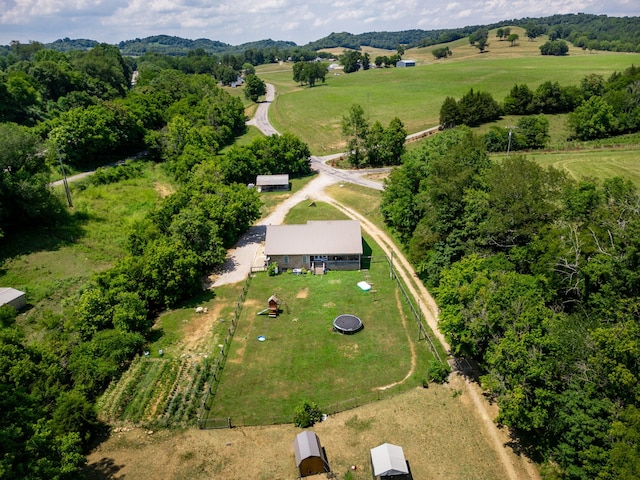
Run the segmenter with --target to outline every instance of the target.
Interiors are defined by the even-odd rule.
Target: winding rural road
[[[337,169],[327,165],[328,161],[340,158],[344,153],[321,157],[311,156],[311,167],[319,173],[317,177],[276,207],[272,213],[252,227],[228,253],[227,259],[221,271],[211,278],[211,287],[239,282],[245,279],[251,271],[252,266],[262,266],[265,260],[263,248],[267,225],[282,223],[288,211],[294,206],[303,201],[322,201],[330,204],[350,217],[359,220],[363,229],[383,250],[388,257],[393,257],[397,272],[418,304],[424,318],[434,334],[448,352],[451,348],[439,330],[437,321],[438,307],[431,295],[420,281],[414,281],[416,274],[413,268],[387,234],[359,213],[340,203],[325,193],[325,187],[340,182],[348,182],[383,191],[383,184],[363,177],[369,170],[351,171]],[[465,378],[466,391],[490,438],[503,466],[506,478],[510,480],[523,480],[517,472],[525,471],[530,480],[539,480],[540,476],[534,465],[526,457],[519,456],[506,446],[510,439],[507,432],[499,429],[493,420],[490,408],[478,385]],[[272,84],[267,84],[267,99],[259,105],[256,116],[246,124],[256,126],[266,135],[279,134],[268,121],[268,109],[275,96],[275,90]],[[434,133],[439,127],[435,127],[406,137],[408,142]]]

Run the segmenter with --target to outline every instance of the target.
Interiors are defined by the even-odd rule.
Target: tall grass
[[[28,301],[36,307],[25,312],[26,319],[41,316],[46,310],[62,314],[63,300],[82,287],[94,272],[106,269],[125,253],[126,240],[132,225],[156,204],[160,197],[157,185],[171,185],[160,166],[150,163],[145,166],[142,176],[109,185],[80,187],[74,183],[70,184],[73,203],[67,222],[36,235],[28,233],[5,246],[0,271],[0,284],[9,285],[27,292]],[[56,194],[64,196],[62,189],[57,187]]]

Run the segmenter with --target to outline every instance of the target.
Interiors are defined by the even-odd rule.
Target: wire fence
[[[415,320],[418,326],[418,340],[426,339],[433,354],[437,357],[438,361],[442,363],[443,361],[438,351],[429,334],[429,330],[424,326],[421,310],[414,305],[403,283],[397,274],[392,261],[389,257],[387,257],[388,265],[389,263],[390,274],[397,284],[412,312]]]
[[[257,415],[239,414],[227,417],[214,417],[204,418],[199,424],[199,428],[204,429],[221,429],[239,427],[273,425],[290,424],[294,422],[293,415]],[[397,391],[392,393],[388,390],[376,390],[371,392],[359,395],[324,407],[320,407],[320,411],[327,416],[354,409],[358,407],[376,402],[397,395]]]
[[[242,292],[236,304],[231,326],[228,331],[212,372],[209,383],[209,388],[206,392],[198,416],[198,428],[203,429],[215,429],[250,426],[287,424],[293,422],[293,416],[273,415],[249,415],[245,414],[222,417],[208,417],[208,413],[212,406],[226,360],[229,348],[234,335],[250,283],[251,275],[249,275],[244,283]],[[425,339],[438,360],[442,363],[442,359],[434,344],[428,330],[424,325],[421,310],[415,306],[402,281],[393,265],[392,259],[386,256],[383,257],[367,257],[371,263],[387,261],[390,271],[390,276],[394,279],[409,307],[418,326],[419,334],[418,340]],[[330,415],[356,408],[360,406],[384,399],[396,394],[386,390],[377,390],[360,395],[320,408],[324,414]]]
[[[198,424],[199,428],[209,428],[204,426],[208,420],[207,415],[212,405],[228,355],[229,350],[236,330],[246,295],[250,285],[251,275],[248,275],[243,285],[242,290],[235,305],[233,316],[231,321],[231,325],[227,330],[225,337],[207,383],[209,387],[205,391],[198,415]]]

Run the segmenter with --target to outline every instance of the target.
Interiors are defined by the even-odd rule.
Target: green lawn
[[[269,215],[277,205],[284,201],[296,192],[304,187],[308,183],[315,178],[316,174],[310,174],[308,176],[290,179],[291,189],[285,192],[281,191],[263,192],[260,193],[260,199],[262,200],[263,204],[261,208],[261,217],[263,218]]]
[[[372,259],[368,271],[330,272],[325,276],[283,274],[272,278],[262,272],[252,280],[232,346],[209,417],[231,417],[246,423],[289,421],[296,405],[306,398],[326,407],[357,397],[370,401],[376,398],[376,388],[403,380],[411,368],[411,348],[406,336],[416,334],[415,324],[389,275],[388,264],[380,249],[365,235],[365,255],[371,249]],[[285,223],[301,223],[311,219],[340,219],[345,217],[327,204],[321,203],[311,206],[303,202],[293,209]],[[432,355],[423,342],[417,345],[417,364],[408,380],[383,393],[387,395],[420,384]],[[366,327],[355,335],[342,335],[332,331],[332,320],[342,312],[359,316]],[[267,306],[267,299],[274,293],[284,302],[282,314],[277,319],[257,314]],[[366,278],[374,284],[375,293],[361,291],[356,284]],[[257,340],[259,334],[267,338],[263,343]]]
[[[291,418],[294,408],[301,400],[309,399],[324,407],[355,397],[369,397],[373,389],[402,380],[411,368],[411,352],[402,320],[405,308],[399,309],[394,284],[389,278],[386,259],[371,263],[370,278],[378,293],[363,292],[355,285],[366,278],[362,272],[330,272],[324,276],[283,274],[273,278],[261,272],[252,281],[221,381],[209,417],[242,417],[242,422],[259,423]],[[357,315],[363,321],[364,329],[353,335],[342,335],[332,331],[332,320],[342,312]],[[419,364],[410,379],[394,391],[418,385],[426,370],[427,349],[420,344]],[[276,318],[256,314],[266,307],[268,298],[275,293],[285,304],[281,315]],[[414,327],[413,320],[406,317],[407,326]],[[257,340],[259,334],[267,338],[263,343]],[[374,255],[380,253],[374,246]]]
[[[335,153],[345,148],[340,129],[341,120],[352,104],[361,104],[370,122],[380,121],[386,126],[395,115],[402,120],[409,133],[438,125],[440,108],[447,95],[459,99],[471,88],[491,93],[500,103],[515,84],[525,83],[534,89],[546,80],[557,81],[562,85],[576,85],[587,74],[596,73],[607,77],[615,71],[621,71],[640,61],[639,54],[576,54],[565,57],[551,57],[535,56],[520,58],[497,56],[472,56],[460,61],[433,62],[412,68],[372,69],[351,74],[340,73],[336,76],[330,72],[325,83],[312,88],[297,86],[292,79],[291,67],[273,66],[258,69],[261,78],[275,85],[278,93],[270,109],[270,120],[279,131],[290,131],[308,143],[314,154]]]

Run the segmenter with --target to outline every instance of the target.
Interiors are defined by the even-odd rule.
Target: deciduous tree
[[[265,95],[267,91],[265,82],[254,74],[250,74],[245,77],[245,81],[244,92],[246,98],[254,102],[258,101],[259,97]]]
[[[366,160],[366,139],[369,132],[369,127],[368,122],[365,117],[364,110],[360,105],[354,103],[349,110],[348,114],[343,117],[342,122],[342,134],[347,137],[348,157],[350,164],[358,169]]]

